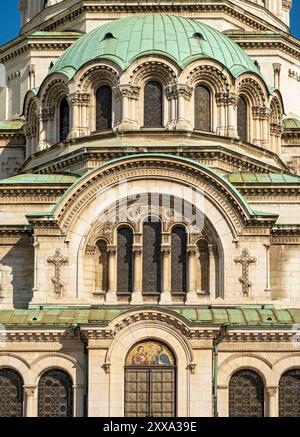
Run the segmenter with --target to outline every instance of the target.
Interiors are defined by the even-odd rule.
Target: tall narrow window
[[[204,86],[200,85],[195,88],[195,129],[205,131],[211,131],[211,94],[208,88]]]
[[[66,96],[61,102],[60,104],[59,115],[59,123],[60,141],[66,140],[68,136],[70,131],[70,111],[69,104]]]
[[[143,224],[143,293],[161,293],[161,224],[158,222],[154,222],[148,221]]]
[[[264,417],[264,384],[262,379],[259,374],[251,370],[242,370],[235,373],[231,378],[229,386],[229,417]]]
[[[300,417],[300,369],[292,369],[283,374],[280,380],[279,385],[279,417]]]
[[[197,281],[198,279],[197,289],[202,292],[208,294],[210,290],[209,289],[209,255],[208,244],[206,240],[202,239],[200,239],[197,244],[199,257],[198,270]]]
[[[108,263],[107,244],[105,240],[100,240],[96,243],[95,260],[95,291],[102,292],[106,292],[108,284]]]
[[[46,372],[41,376],[38,387],[38,417],[73,417],[73,391],[71,379],[67,373],[57,369],[53,369]]]
[[[22,417],[23,413],[23,381],[20,375],[16,371],[12,369],[2,368],[0,371],[0,417]]]
[[[117,292],[121,294],[124,293],[131,293],[133,290],[133,231],[129,228],[125,227],[118,230],[117,256]]]
[[[185,229],[181,227],[176,227],[172,229],[171,238],[171,276],[172,292],[177,293],[185,293],[187,290],[187,237]]]
[[[96,130],[98,131],[110,129],[112,128],[112,91],[109,86],[105,85],[98,88],[96,95]]]
[[[146,84],[144,90],[144,127],[162,127],[163,121],[163,109],[162,92],[162,88],[160,84],[155,81],[151,81]]]
[[[246,101],[243,97],[239,97],[238,101],[237,110],[237,125],[238,135],[240,139],[244,141],[248,141],[248,106]]]

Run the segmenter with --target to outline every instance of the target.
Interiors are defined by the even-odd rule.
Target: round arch
[[[124,382],[124,366],[126,359],[128,353],[134,345],[141,341],[154,340],[160,342],[163,338],[163,343],[174,352],[177,364],[177,392],[180,393],[180,402],[178,402],[177,411],[178,416],[188,416],[189,408],[190,374],[189,368],[193,361],[193,356],[191,348],[185,337],[176,330],[166,323],[155,320],[149,320],[145,319],[131,324],[118,332],[106,354],[106,363],[110,363],[110,415],[114,416],[123,416],[124,412],[124,400],[120,393],[124,392],[125,387]],[[124,315],[114,319],[114,325],[124,319]]]

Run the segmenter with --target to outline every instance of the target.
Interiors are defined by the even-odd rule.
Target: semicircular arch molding
[[[219,367],[218,386],[228,387],[231,378],[233,374],[240,370],[247,369],[252,370],[258,373],[262,378],[266,386],[275,386],[276,378],[271,365],[268,361],[258,355],[244,354],[237,354],[224,361]]]
[[[53,211],[53,215],[66,234],[71,231],[75,221],[84,213],[89,227],[80,235],[85,235],[97,216],[113,203],[113,199],[119,200],[123,198],[121,187],[127,186],[127,192],[134,196],[144,192],[170,193],[176,189],[175,195],[182,199],[186,199],[186,195],[190,194],[195,191],[201,206],[204,201],[203,211],[211,222],[216,222],[217,217],[212,218],[212,208],[218,211],[219,221],[218,226],[220,232],[230,232],[234,238],[241,232],[244,224],[251,219],[253,212],[246,202],[242,199],[233,186],[211,170],[195,162],[167,155],[137,155],[120,159],[104,164],[87,176],[80,179],[77,184],[67,191]],[[226,229],[220,229],[222,220]],[[88,206],[93,210],[92,216]],[[98,202],[101,195],[102,201]],[[165,182],[160,184],[158,181]]]

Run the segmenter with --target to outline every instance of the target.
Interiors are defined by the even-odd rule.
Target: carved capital
[[[176,91],[176,93],[177,97],[181,96],[185,98],[185,99],[189,101],[191,99],[193,91],[193,88],[185,84],[177,84]]]
[[[171,252],[171,248],[170,246],[162,245],[161,248],[161,252],[163,256],[169,256]]]
[[[140,91],[140,87],[135,85],[127,84],[129,85],[119,85],[119,91],[122,97],[126,97],[132,99],[137,100],[139,99]]]
[[[137,256],[142,254],[143,250],[142,246],[133,246],[132,252],[133,250],[134,255],[138,255]]]
[[[69,95],[68,99],[71,105],[86,106],[88,106],[90,102],[90,99],[91,97],[89,93],[81,93],[77,92],[70,95]]]
[[[266,389],[267,393],[269,397],[273,397],[277,394],[278,388],[277,386],[267,386]]]
[[[25,386],[24,389],[24,393],[27,398],[29,397],[33,397],[35,393],[36,387],[37,386]]]
[[[107,252],[109,256],[115,256],[117,252],[117,250],[116,246],[108,246],[107,248]]]

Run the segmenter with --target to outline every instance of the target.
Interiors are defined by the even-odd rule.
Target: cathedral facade
[[[0,417],[115,417],[253,417],[300,417],[300,42],[290,34],[289,21],[292,0],[252,0],[172,1],[20,0],[21,28],[19,36],[0,48]]]

